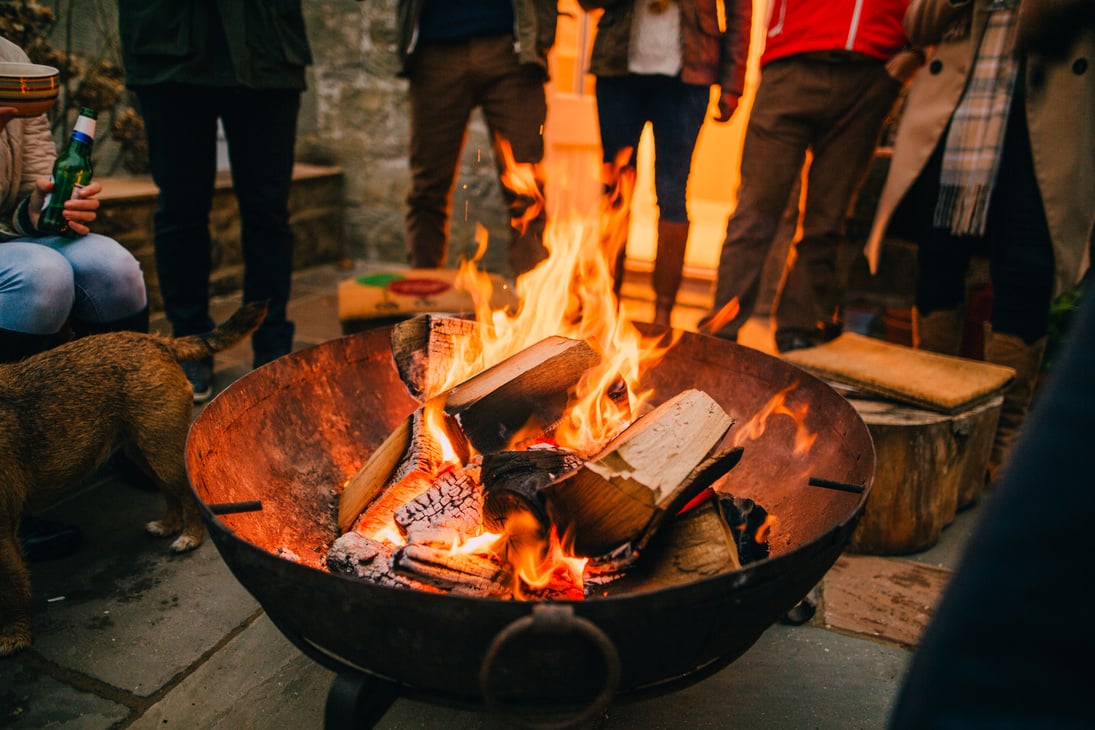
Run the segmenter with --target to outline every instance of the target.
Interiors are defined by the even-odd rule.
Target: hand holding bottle
[[[96,197],[103,189],[99,182],[91,182],[79,189],[73,197],[64,201],[63,216],[68,221],[68,228],[74,235],[86,235],[89,231],[89,224],[95,220],[100,202]],[[32,224],[37,227],[46,196],[52,191],[54,184],[47,178],[39,178],[36,183],[29,202],[28,211]]]

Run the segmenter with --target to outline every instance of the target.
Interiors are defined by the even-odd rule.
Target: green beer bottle
[[[77,195],[78,191],[91,181],[93,172],[91,156],[97,115],[93,109],[82,108],[76,122],[69,142],[63,153],[56,158],[51,177],[54,187],[52,191],[46,195],[37,226],[39,231],[59,234],[69,237],[77,237],[70,229],[68,220],[63,216],[64,202]]]

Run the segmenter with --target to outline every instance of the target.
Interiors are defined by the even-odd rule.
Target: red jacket
[[[777,59],[804,52],[840,50],[854,51],[887,61],[908,43],[901,24],[910,0],[771,0],[766,45],[760,61],[762,66]]]

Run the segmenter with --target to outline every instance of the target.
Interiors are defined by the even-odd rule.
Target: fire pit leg
[[[372,728],[386,713],[399,695],[398,684],[359,673],[341,673],[336,676],[329,691],[325,707],[324,722],[325,730]]]

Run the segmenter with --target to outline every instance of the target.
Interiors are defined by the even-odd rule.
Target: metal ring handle
[[[621,671],[619,655],[612,641],[591,621],[575,615],[573,607],[565,605],[534,605],[531,614],[514,621],[497,634],[489,647],[480,670],[480,687],[488,709],[507,716],[515,725],[542,730],[576,727],[602,713],[610,703],[618,687]],[[534,721],[507,711],[501,701],[491,688],[490,677],[493,665],[504,646],[510,641],[526,632],[551,635],[575,635],[587,640],[600,652],[606,665],[605,681],[600,691],[587,706],[572,717]]]

